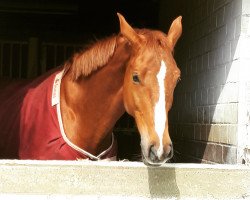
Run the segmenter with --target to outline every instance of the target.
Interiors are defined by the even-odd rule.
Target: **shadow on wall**
[[[174,142],[175,156],[174,162],[194,162],[198,163],[202,162],[213,163],[230,163],[232,164],[237,162],[237,119],[239,82],[237,75],[239,68],[239,57],[237,49],[240,32],[240,28],[235,25],[241,14],[240,1],[232,0],[224,5],[219,5],[218,2],[206,0],[203,5],[187,4],[183,7],[178,6],[179,0],[166,8],[172,8],[173,18],[180,13],[183,15],[183,35],[175,52],[176,61],[182,72],[182,77],[180,82],[175,91],[175,95],[174,104],[170,114],[170,133]],[[225,9],[224,17],[220,18],[220,13]]]
[[[152,195],[150,197],[154,199],[155,198],[167,198],[171,197],[172,198],[179,199],[180,195],[180,192],[177,185],[176,181],[176,177],[175,168],[168,168],[168,172],[166,174],[166,169],[162,170],[164,169],[158,168],[156,171],[154,167],[148,167],[148,179],[150,195]]]

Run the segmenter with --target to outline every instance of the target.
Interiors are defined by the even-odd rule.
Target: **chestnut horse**
[[[76,54],[64,64],[62,68],[40,78],[16,92],[16,87],[7,90],[12,93],[0,98],[1,102],[0,110],[6,110],[5,114],[0,114],[0,132],[2,136],[0,147],[0,157],[5,158],[34,159],[66,159],[70,160],[88,158],[92,160],[107,159],[114,159],[116,154],[116,141],[112,133],[113,128],[116,122],[126,111],[135,118],[141,138],[141,147],[144,163],[150,165],[159,165],[170,159],[173,154],[173,146],[169,135],[168,122],[168,114],[173,101],[173,93],[177,82],[180,77],[180,71],[173,57],[173,50],[182,32],[181,16],[174,20],[167,34],[154,30],[132,28],[126,21],[122,15],[118,14],[120,25],[120,33],[116,35],[99,41]],[[11,114],[15,119],[8,126]],[[10,105],[4,105],[7,100]],[[12,145],[6,144],[12,140]],[[13,99],[18,99],[17,104]]]

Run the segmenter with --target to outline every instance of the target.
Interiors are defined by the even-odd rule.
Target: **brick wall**
[[[176,89],[174,103],[170,116],[171,130],[171,135],[174,141],[175,155],[177,161],[186,162],[227,163],[237,163],[238,131],[238,120],[239,92],[240,88],[239,75],[240,60],[241,54],[238,49],[238,45],[241,32],[242,4],[242,0],[201,0],[183,1],[179,0],[172,3],[162,1],[162,5],[160,19],[160,26],[166,30],[166,24],[163,19],[168,13],[173,18],[179,15],[183,15],[183,36],[176,49],[176,60],[181,69],[182,73],[181,81]]]

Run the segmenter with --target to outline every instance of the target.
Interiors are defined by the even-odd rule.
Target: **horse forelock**
[[[107,64],[109,60],[113,55],[116,48],[116,40],[117,36],[113,36],[100,40],[86,48],[75,54],[73,56],[64,66],[68,71],[69,67],[71,72],[72,78],[73,80],[77,80],[79,77],[83,76],[85,77],[89,75],[94,71],[95,71],[99,68]]]
[[[167,36],[166,34],[160,31],[147,29],[136,29],[136,32],[140,35],[142,36],[144,43],[143,47],[142,52],[145,52],[145,50],[151,51],[157,58],[161,60],[162,54],[164,52],[169,48],[167,44],[167,39],[166,41]]]

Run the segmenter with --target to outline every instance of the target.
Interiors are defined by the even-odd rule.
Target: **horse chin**
[[[164,163],[154,163],[150,162],[146,159],[143,157],[143,159],[142,159],[144,164],[149,167],[159,167]]]
[[[142,152],[142,160],[145,165],[149,167],[159,167],[168,161],[168,159],[163,161],[154,162],[150,161],[150,159],[145,156],[144,155]]]

